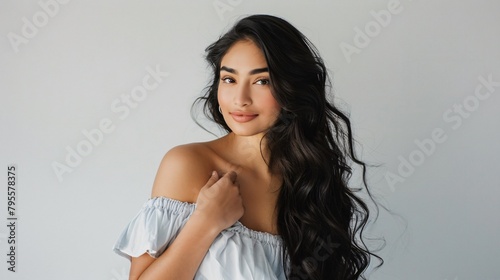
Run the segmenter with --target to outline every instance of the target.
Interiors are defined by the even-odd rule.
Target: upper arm
[[[207,158],[203,154],[203,150],[192,144],[188,144],[175,147],[168,151],[162,160],[158,169],[154,182],[152,190],[152,197],[163,196],[182,201],[194,203],[200,190],[208,180],[211,174],[211,165],[207,162]],[[139,279],[140,275],[156,260],[147,253],[137,257],[132,257],[129,280]]]
[[[158,169],[152,190],[152,197],[163,196],[182,201],[194,203],[198,195],[200,189],[203,187],[210,177],[212,169],[202,148],[194,144],[188,144],[175,147],[168,151],[162,160]]]

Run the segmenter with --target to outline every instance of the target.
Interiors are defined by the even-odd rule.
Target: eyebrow
[[[249,72],[250,76],[251,75],[257,74],[265,72],[269,72],[268,68],[266,67],[262,68],[260,68],[254,69],[250,71]],[[230,72],[228,73],[238,74],[238,71],[232,68],[226,66],[222,66],[220,69],[220,71],[225,71]]]

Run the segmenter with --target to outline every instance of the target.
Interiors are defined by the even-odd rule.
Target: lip
[[[236,122],[238,122],[242,123],[250,121],[254,119],[259,115],[257,114],[247,112],[235,111],[229,113]]]

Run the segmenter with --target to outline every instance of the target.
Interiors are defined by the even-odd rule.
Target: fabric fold
[[[117,241],[114,247],[114,251],[123,256],[128,258],[141,256],[142,254],[146,253],[155,258],[160,256],[175,238],[188,219],[194,209],[195,205],[185,202],[157,197],[148,200],[139,212],[129,223],[123,231]]]
[[[281,237],[269,233],[252,230],[244,226],[241,222],[238,221],[230,227],[222,231],[215,239],[204,258],[195,276],[194,280],[207,279],[261,279],[280,280],[285,279],[282,256],[283,244]],[[156,197],[148,200],[137,214],[128,224],[122,232],[113,248],[116,253],[129,259],[140,256],[145,253],[155,258],[159,257],[175,239],[196,208],[196,204],[184,202],[164,197]]]

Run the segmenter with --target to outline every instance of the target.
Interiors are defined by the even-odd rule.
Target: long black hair
[[[329,100],[330,80],[324,63],[315,47],[305,36],[288,22],[278,17],[266,15],[253,15],[242,19],[231,29],[206,49],[206,58],[213,71],[213,78],[206,90],[205,95],[196,99],[192,108],[201,101],[206,116],[224,128],[227,132],[231,131],[218,110],[217,96],[221,62],[224,55],[233,44],[242,40],[251,40],[262,50],[268,65],[272,94],[281,107],[280,116],[264,135],[270,154],[268,166],[272,173],[279,172],[283,179],[277,202],[278,232],[284,241],[283,265],[289,279],[361,279],[373,256],[380,258],[368,249],[363,240],[363,231],[368,221],[369,211],[367,204],[347,185],[352,173],[350,162],[358,163],[363,169],[363,182],[366,187],[366,164],[355,156],[350,119]]]

